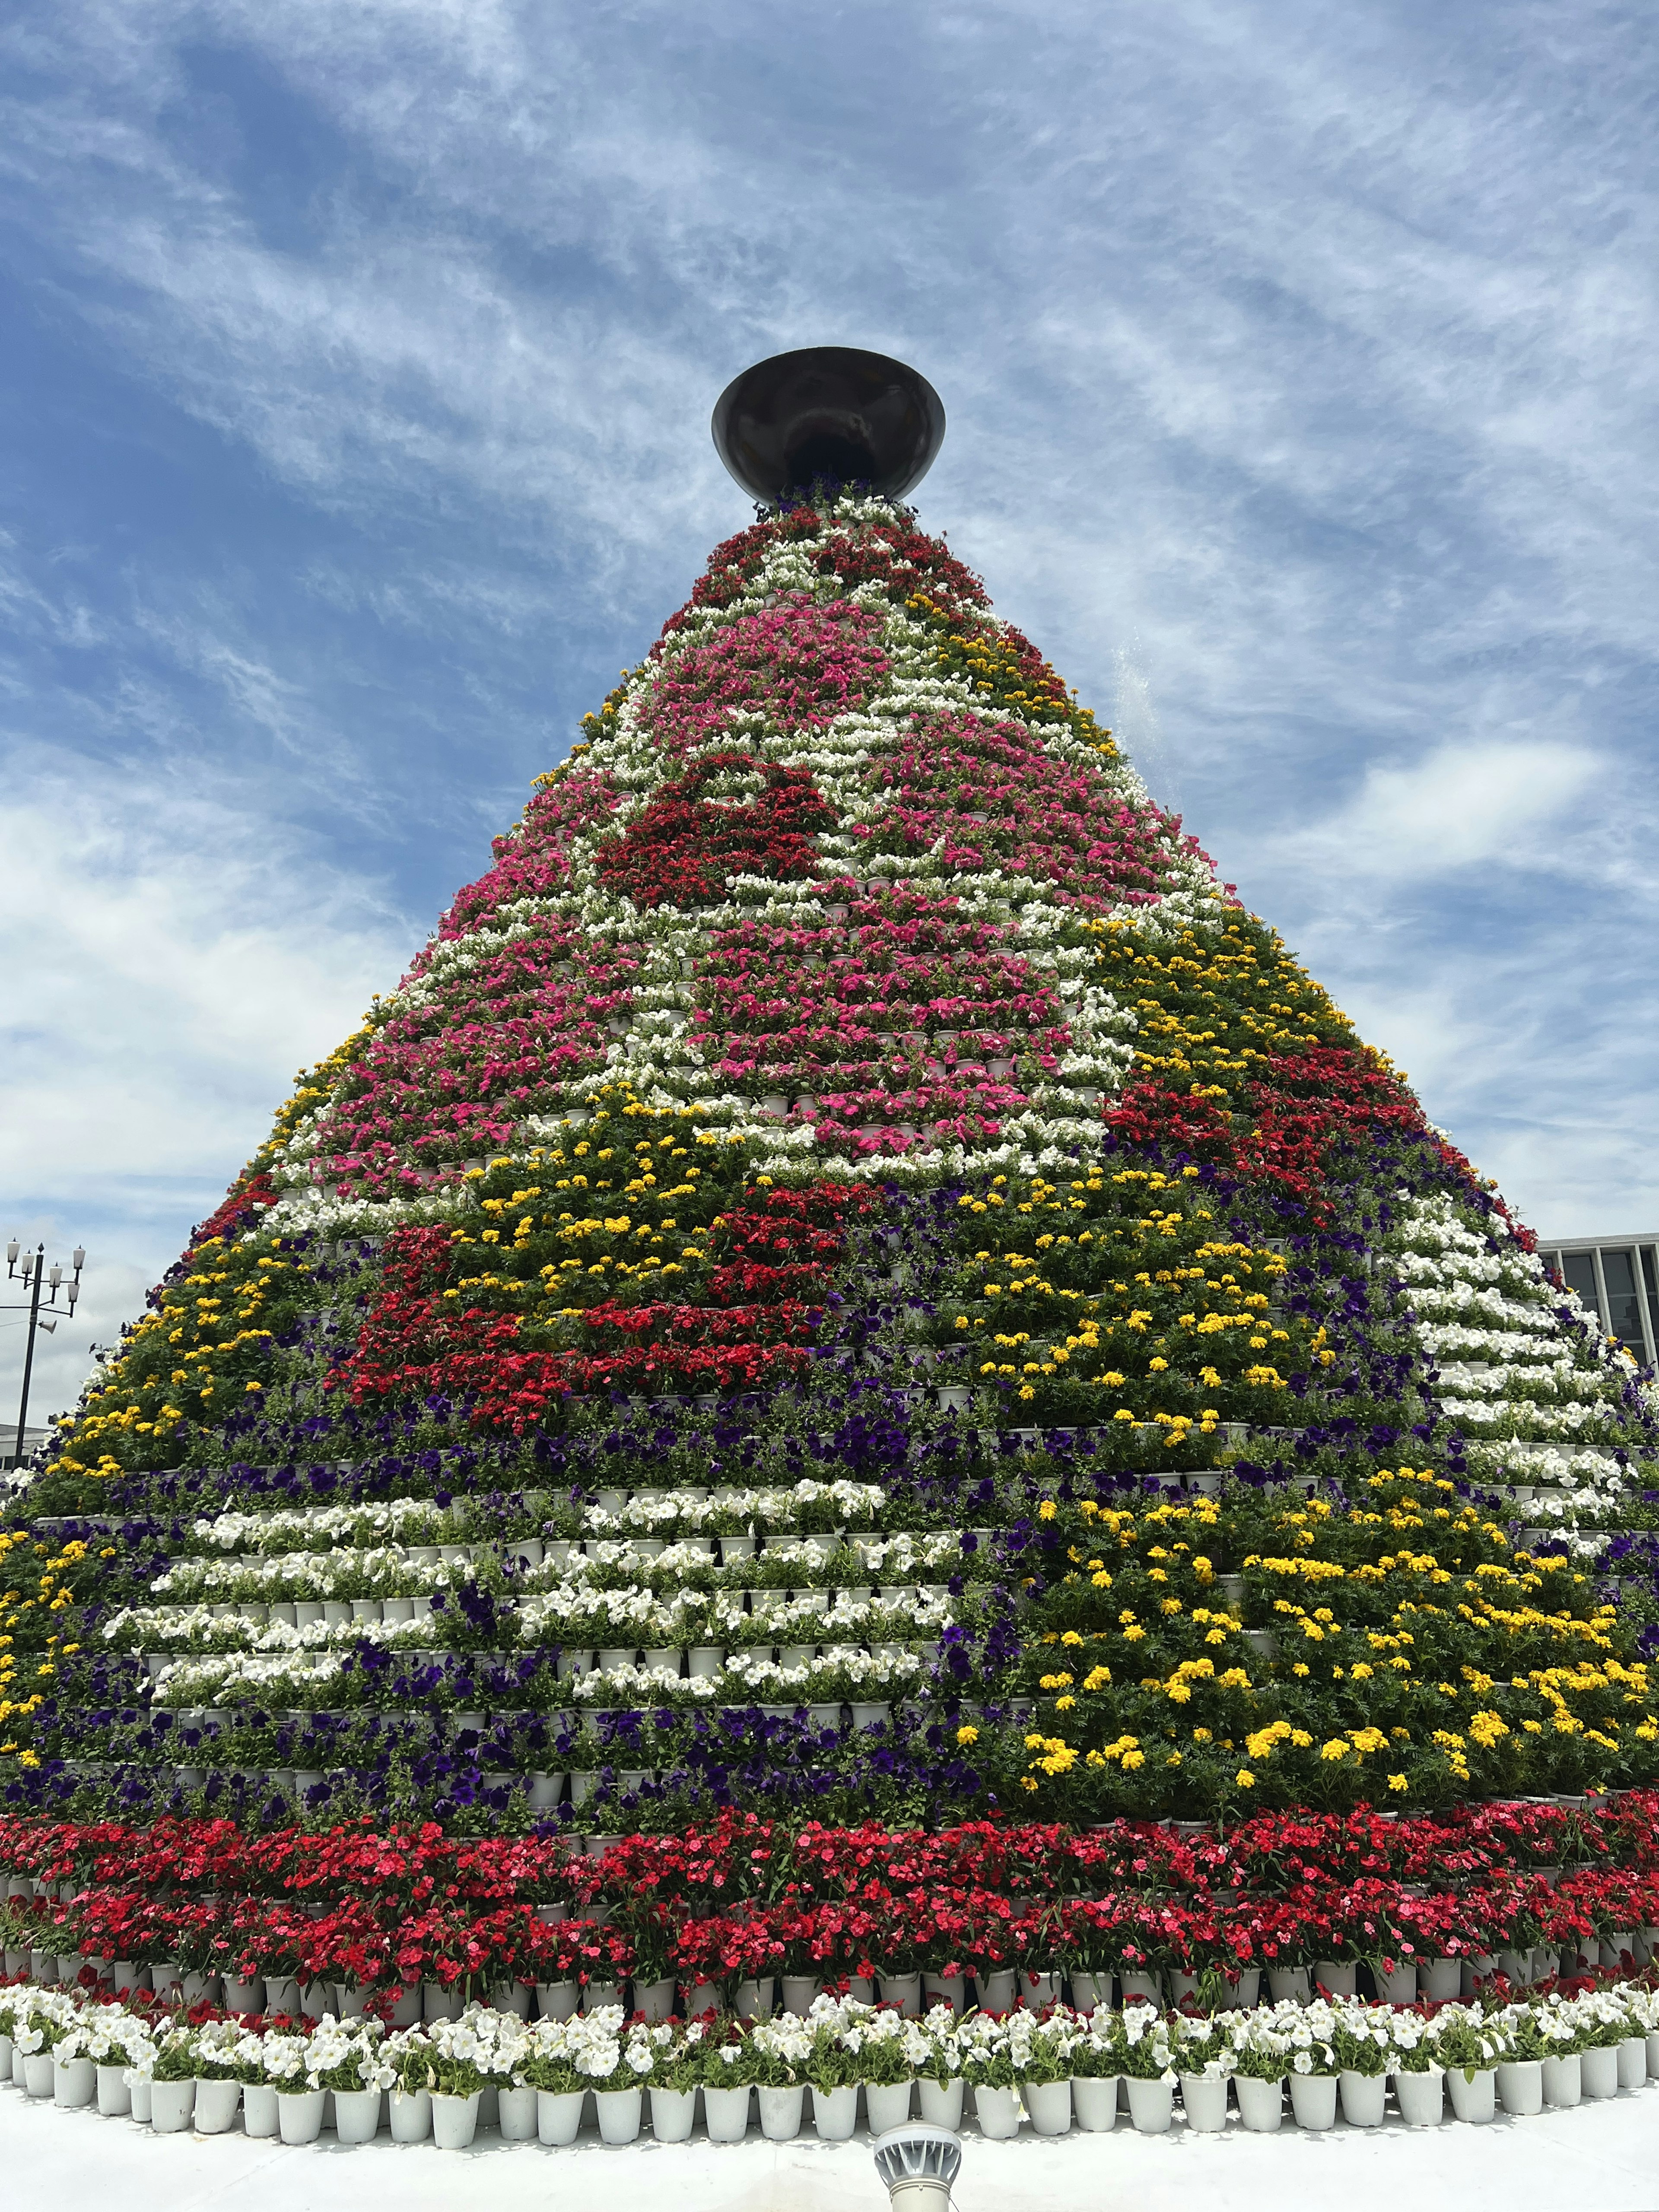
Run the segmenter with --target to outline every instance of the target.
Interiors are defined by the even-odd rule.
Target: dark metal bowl
[[[726,387],[714,410],[711,428],[715,447],[731,475],[757,499],[772,504],[804,494],[817,482],[863,485],[883,495],[899,497],[921,480],[939,451],[945,428],[945,408],[931,384],[915,369],[886,356],[852,348],[817,346],[775,356],[747,369]]]

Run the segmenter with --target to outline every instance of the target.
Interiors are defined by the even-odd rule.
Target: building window
[[[1644,1334],[1632,1252],[1628,1249],[1604,1249],[1601,1254],[1607,1306],[1607,1325],[1613,1334],[1643,1357]]]
[[[1544,1264],[1557,1272],[1591,1311],[1598,1315],[1604,1328],[1644,1364],[1653,1364],[1659,1347],[1659,1251],[1652,1243],[1607,1245],[1587,1240],[1570,1247],[1539,1248]]]

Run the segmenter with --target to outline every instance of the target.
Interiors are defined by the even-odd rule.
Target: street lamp
[[[15,1236],[5,1246],[9,1280],[20,1282],[29,1294],[25,1304],[9,1305],[0,1310],[27,1311],[29,1316],[14,1464],[21,1466],[36,1329],[54,1333],[57,1321],[40,1319],[43,1285],[48,1290],[47,1306],[57,1306],[60,1288],[64,1293],[66,1310],[71,1318],[80,1293],[81,1278],[86,1258],[85,1249],[76,1246],[72,1255],[73,1275],[66,1281],[61,1262],[46,1263],[43,1241],[33,1253],[21,1247]]]

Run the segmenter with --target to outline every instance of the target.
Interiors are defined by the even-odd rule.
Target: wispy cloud
[[[923,510],[1127,742],[1238,884],[1419,1082],[1432,1111],[1558,1231],[1659,1209],[1653,1178],[1653,700],[1659,651],[1659,197],[1654,187],[1659,68],[1643,11],[1619,5],[1329,9],[1310,0],[850,5],[830,11],[507,1],[67,0],[0,33],[0,177],[11,290],[6,385],[20,434],[0,521],[0,714],[15,758],[9,845],[52,930],[8,907],[12,1171],[39,1207],[96,1208],[139,1274],[154,1274],[252,1139],[299,1059],[331,1043],[442,905],[622,663],[637,659],[714,539],[745,520],[706,441],[708,407],[733,370],[776,346],[840,337],[909,355],[943,390],[952,427]]]
[[[63,1396],[85,1370],[88,1337],[113,1334],[191,1221],[204,1217],[264,1133],[299,1066],[321,1056],[354,1026],[374,992],[393,985],[419,936],[363,883],[342,878],[264,821],[191,796],[183,786],[112,774],[84,757],[10,755],[0,788],[0,848],[8,857],[8,898],[0,910],[0,971],[7,977],[0,1050],[25,1079],[10,1087],[0,1131],[0,1174],[8,1232],[93,1251],[87,1300],[76,1322],[40,1348],[42,1388]]]

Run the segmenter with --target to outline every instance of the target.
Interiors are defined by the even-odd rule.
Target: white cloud
[[[394,985],[420,933],[270,822],[83,758],[12,755],[0,789],[0,850],[7,855],[7,897],[0,906],[0,969],[7,979],[1,1042],[7,1065],[6,1111],[0,1121],[0,1177],[11,1212],[0,1228],[61,1252],[79,1240],[94,1254],[86,1302],[76,1321],[39,1345],[36,1375],[53,1407],[67,1399],[85,1368],[88,1337],[112,1338],[264,1135],[296,1069],[328,1052],[353,1028],[373,993]],[[0,1423],[15,1362],[0,1348]]]
[[[1561,864],[1563,834],[1576,826],[1577,803],[1606,767],[1589,751],[1536,740],[1443,744],[1410,765],[1373,763],[1351,799],[1326,817],[1285,833],[1279,845],[1284,860],[1396,884],[1461,874],[1486,864],[1530,868]]]

